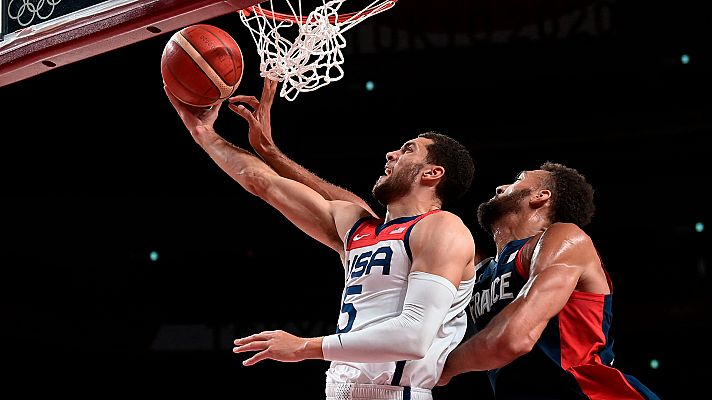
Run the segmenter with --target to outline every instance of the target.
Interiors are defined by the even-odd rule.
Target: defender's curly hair
[[[581,227],[590,223],[595,211],[595,207],[593,199],[594,190],[592,186],[587,182],[585,177],[575,169],[566,166],[558,163],[547,161],[541,165],[540,169],[550,172],[550,177],[546,179],[543,185],[551,188],[552,194],[552,204],[550,218],[552,223],[559,222],[564,222],[573,223]]]

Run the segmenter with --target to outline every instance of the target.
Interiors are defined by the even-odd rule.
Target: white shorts
[[[432,395],[431,390],[427,389],[382,385],[347,383],[327,383],[325,392],[327,400],[432,400]]]

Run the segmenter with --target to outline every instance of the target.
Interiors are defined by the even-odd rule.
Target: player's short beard
[[[419,174],[421,169],[425,164],[413,164],[399,170],[384,178],[377,181],[372,190],[372,195],[381,205],[386,206],[396,200],[405,196],[410,192],[413,182]]]
[[[503,217],[511,213],[517,213],[520,208],[520,201],[528,196],[532,193],[532,189],[520,189],[506,195],[500,195],[480,204],[477,211],[478,220],[481,227],[492,235],[492,226]]]

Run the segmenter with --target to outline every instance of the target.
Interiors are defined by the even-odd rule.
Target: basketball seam
[[[237,71],[243,67],[242,57],[242,53],[240,47],[236,46],[239,56],[236,60],[240,60],[240,64],[233,63],[233,72],[238,78],[237,82],[231,88],[236,88],[239,84],[243,75]],[[201,27],[202,30],[211,35],[218,41],[222,44],[225,49],[231,56],[235,61],[235,54],[233,54],[231,47],[227,45],[223,39],[210,30],[204,29]]]
[[[232,92],[233,87],[229,86],[212,67],[201,55],[190,42],[187,38],[183,37],[182,34],[176,34],[173,38],[178,45],[197,63],[199,67],[209,78],[216,86],[220,92],[220,98],[223,99],[229,96]]]

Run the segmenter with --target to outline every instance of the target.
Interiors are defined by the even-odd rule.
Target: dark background
[[[273,107],[273,133],[282,150],[315,173],[368,199],[376,210],[384,211],[370,196],[370,188],[381,173],[386,153],[425,130],[438,130],[465,143],[475,157],[477,172],[471,192],[452,208],[471,228],[480,247],[492,252],[491,239],[476,225],[475,206],[493,195],[497,185],[511,182],[518,171],[552,160],[580,169],[596,187],[597,215],[587,228],[613,279],[615,294],[613,331],[617,367],[638,378],[664,398],[682,398],[703,391],[711,370],[708,344],[710,293],[709,227],[697,233],[695,223],[711,224],[708,195],[712,123],[709,39],[712,35],[709,14],[695,1],[494,1],[432,3],[404,0],[389,11],[360,24],[347,35],[345,78],[317,91],[300,94],[292,103],[278,97]],[[166,34],[0,88],[1,116],[0,165],[2,188],[1,362],[8,382],[31,394],[37,391],[97,397],[145,394],[160,398],[196,393],[203,398],[281,397],[322,398],[326,361],[284,364],[268,361],[246,369],[239,364],[245,357],[231,354],[231,339],[266,329],[283,329],[305,337],[332,333],[337,321],[343,274],[337,256],[287,223],[279,213],[250,195],[215,166],[190,137],[166,99],[160,76],[160,54],[172,31]],[[205,21],[231,32],[243,49],[246,66],[239,93],[259,95],[262,83],[254,43],[236,14]],[[436,389],[438,398],[492,398],[484,375],[473,373],[454,378],[450,386]],[[245,122],[225,108],[216,127],[239,146],[247,146]]]

